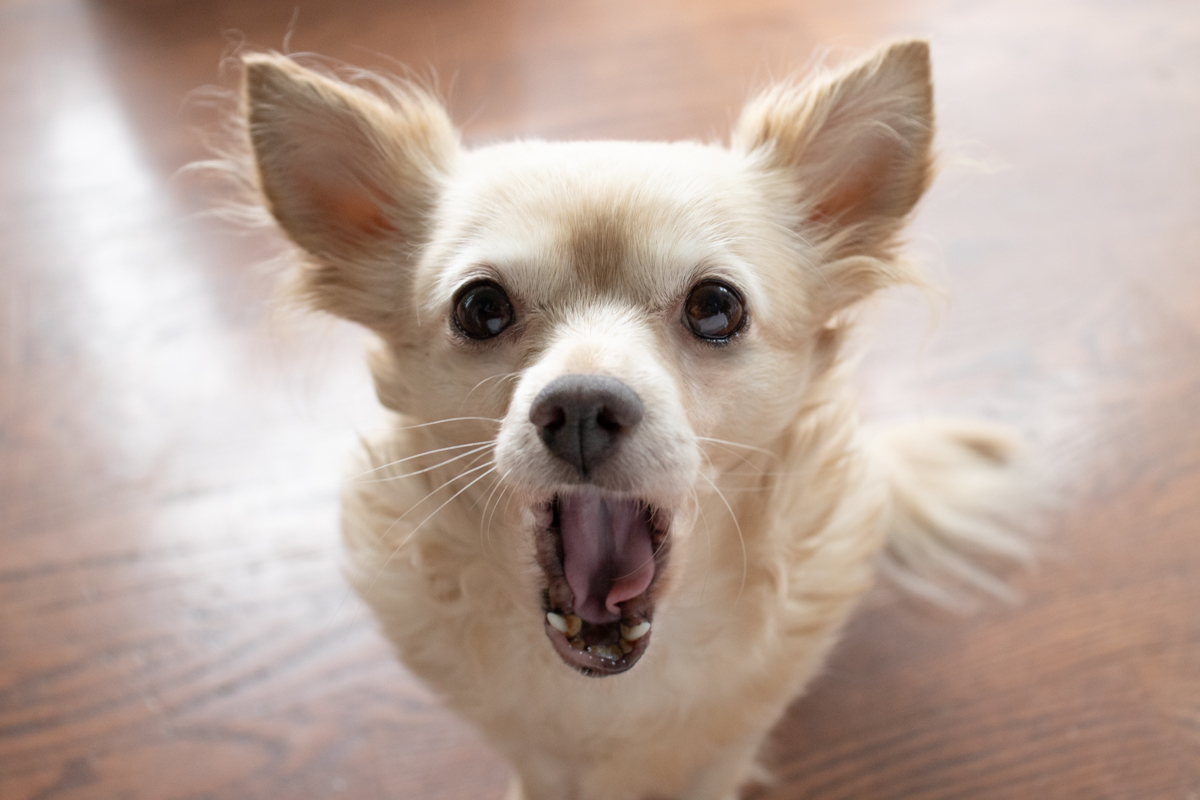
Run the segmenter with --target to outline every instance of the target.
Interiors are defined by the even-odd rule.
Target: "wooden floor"
[[[953,617],[876,591],[855,620],[829,668],[781,724],[770,756],[778,780],[754,798],[1200,798],[1200,6],[1179,1],[889,0],[476,0],[344,3],[159,0],[0,0],[0,796],[3,800],[329,798],[500,798],[505,767],[395,663],[338,575],[337,493],[341,456],[379,420],[352,327],[271,314],[273,238],[242,235],[200,213],[212,201],[205,189],[172,174],[205,151],[193,128],[213,123],[197,88],[220,82],[219,59],[231,42],[315,52],[369,67],[434,69],[471,143],[509,137],[721,138],[746,91],[805,64],[819,47],[837,56],[901,35],[932,39],[944,169],[916,220],[914,246],[951,290],[937,323],[910,297],[881,303],[860,379],[869,417],[932,413],[980,414],[1024,427],[1052,453],[1058,473],[1047,558],[1037,572],[1013,577],[1025,601]]]

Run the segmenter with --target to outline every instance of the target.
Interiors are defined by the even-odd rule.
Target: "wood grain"
[[[4,0],[0,4],[0,726],[0,796],[3,800],[500,797],[505,767],[395,663],[338,574],[336,501],[339,466],[355,435],[379,422],[353,328],[272,314],[271,235],[242,235],[200,214],[212,201],[203,188],[171,176],[205,151],[193,128],[213,119],[189,92],[220,81],[218,62],[231,41],[317,53],[358,65],[434,75],[471,143],[516,136],[720,139],[748,90],[806,64],[818,46],[838,55],[900,35],[927,35],[933,44],[944,171],[918,214],[913,247],[942,277],[951,298],[934,326],[920,303],[903,295],[879,304],[859,380],[869,418],[936,413],[981,414],[1025,427],[1052,455],[1056,471],[1047,558],[1035,573],[1013,577],[1026,600],[953,617],[878,591],[855,619],[827,671],[780,725],[769,753],[778,778],[750,795],[765,798],[1200,798],[1200,233],[1200,10],[1169,0],[797,3],[780,0],[628,0],[363,3]]]

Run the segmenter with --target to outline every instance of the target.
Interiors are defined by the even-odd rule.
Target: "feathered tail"
[[[881,570],[904,588],[935,603],[959,608],[980,593],[1015,601],[1016,593],[992,571],[1006,562],[1031,565],[1035,557],[1029,536],[1031,516],[1037,506],[1041,480],[1029,448],[1018,435],[1004,426],[978,421],[929,420],[897,425],[882,430],[870,443],[871,455],[889,476],[891,515]]]

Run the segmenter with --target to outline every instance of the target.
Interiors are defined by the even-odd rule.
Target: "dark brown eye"
[[[688,296],[684,309],[684,321],[693,334],[702,339],[720,343],[728,340],[739,331],[746,317],[742,297],[731,287],[718,281],[710,280],[697,284]]]
[[[458,293],[455,302],[454,320],[460,331],[469,338],[480,340],[492,338],[498,335],[512,323],[515,315],[511,302],[502,288],[494,282],[485,280],[472,283],[465,287]]]

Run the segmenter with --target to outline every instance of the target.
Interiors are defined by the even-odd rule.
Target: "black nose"
[[[529,419],[538,429],[541,439],[554,454],[576,468],[585,478],[615,451],[623,435],[639,423],[643,415],[643,406],[639,397],[629,386],[614,378],[596,375],[564,375],[550,382],[539,392],[531,407]]]

